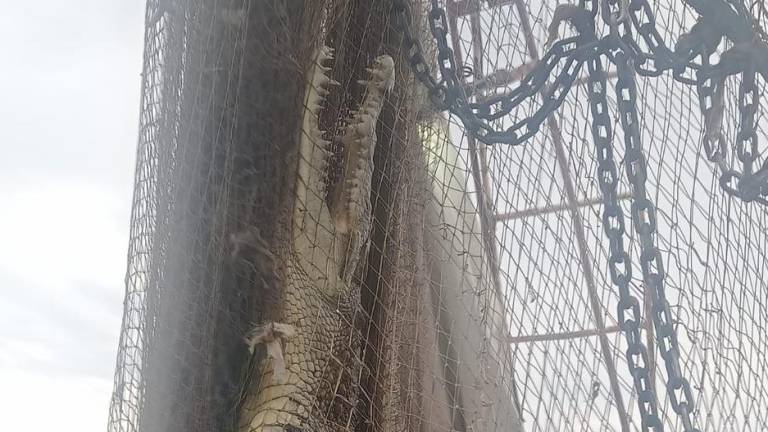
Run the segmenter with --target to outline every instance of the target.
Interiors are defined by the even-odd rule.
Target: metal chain
[[[659,417],[657,402],[649,369],[649,359],[647,350],[641,338],[641,316],[640,303],[630,290],[630,285],[632,278],[632,265],[630,256],[625,250],[623,242],[625,231],[624,214],[619,204],[618,195],[619,175],[614,158],[612,138],[612,124],[607,99],[607,85],[601,58],[595,58],[588,62],[588,96],[592,118],[591,130],[597,153],[597,176],[604,203],[602,219],[604,233],[609,240],[609,253],[608,262],[611,281],[619,290],[618,319],[620,327],[625,336],[628,347],[625,356],[638,393],[637,403],[641,416],[643,429],[663,430],[663,425]]]
[[[655,27],[655,19],[648,0],[634,0],[630,3],[631,27],[627,24],[621,27],[620,40],[631,49],[637,73],[646,76],[657,76],[670,68],[676,81],[696,86],[706,130],[702,141],[707,159],[719,165],[722,172],[719,185],[725,192],[746,202],[755,202],[768,207],[768,161],[753,175],[751,169],[757,157],[757,136],[754,119],[759,103],[755,102],[758,95],[754,80],[754,72],[749,76],[744,61],[753,62],[753,56],[736,55],[728,56],[728,50],[716,66],[709,65],[709,59],[720,44],[725,34],[739,46],[754,41],[762,32],[744,5],[736,0],[684,0],[701,14],[694,26],[679,38],[673,52],[666,46]],[[741,118],[740,129],[737,135],[736,152],[742,164],[742,172],[727,167],[724,160],[729,148],[721,131],[723,112],[723,97],[725,76],[743,73],[742,88],[748,88],[745,94],[740,88],[740,101],[747,100],[752,102],[740,103],[739,108]],[[644,53],[632,36],[633,27],[650,48],[651,53]],[[686,71],[694,71],[695,77],[686,77]],[[691,61],[698,56],[703,60],[700,64]],[[648,66],[651,59],[654,67]]]
[[[695,408],[693,397],[688,380],[683,376],[680,366],[680,354],[676,331],[673,325],[672,316],[665,292],[665,273],[662,256],[655,243],[655,234],[657,227],[656,208],[647,196],[646,184],[647,174],[646,159],[643,152],[641,134],[637,109],[637,92],[634,71],[629,56],[620,50],[615,57],[618,75],[615,88],[620,119],[624,135],[625,152],[624,159],[624,167],[632,187],[633,202],[631,207],[633,226],[639,238],[641,250],[640,261],[645,289],[652,290],[652,316],[656,333],[656,341],[667,372],[667,392],[673,409],[682,422],[686,432],[696,431],[692,419]]]
[[[580,0],[577,10],[584,11],[567,18],[581,34],[554,43],[544,56],[512,91],[469,102],[458,76],[466,72],[457,70],[455,55],[448,42],[448,25],[445,11],[438,0],[430,0],[428,19],[430,32],[437,45],[437,62],[441,78],[434,77],[419,41],[412,33],[407,0],[393,0],[394,23],[403,35],[403,42],[410,66],[418,80],[427,88],[430,100],[437,109],[451,111],[471,134],[486,144],[520,145],[536,134],[547,117],[562,104],[585,62],[605,54],[607,45],[618,46],[631,58],[634,69],[640,75],[654,77],[671,70],[676,81],[697,87],[701,110],[708,128],[722,122],[722,113],[713,113],[713,98],[723,91],[708,60],[720,44],[725,32],[732,38],[743,41],[755,25],[745,6],[732,0],[684,0],[695,10],[702,14],[689,31],[680,37],[672,50],[668,47],[656,27],[656,20],[649,0],[632,0],[628,2],[628,20],[611,25],[611,34],[599,40],[593,35],[599,0]],[[723,173],[719,183],[726,192],[745,201],[751,201],[768,206],[768,162],[754,174],[728,169],[725,165],[727,146],[721,133],[707,130],[703,143],[708,160],[719,164]],[[532,115],[522,117],[502,131],[494,126],[526,101],[534,99],[541,95],[542,102]],[[610,13],[625,0],[601,0],[603,20],[610,24],[616,15]],[[745,140],[737,143],[737,152],[753,155],[758,153],[744,150]],[[649,51],[644,51],[633,35],[635,30]],[[755,115],[741,110],[743,124]],[[720,16],[725,16],[725,24],[716,22]],[[749,92],[749,97],[757,97],[757,92]],[[702,58],[701,64],[692,61],[698,57]],[[743,72],[738,68],[729,74]],[[750,144],[750,149],[757,143],[754,139]]]
[[[457,96],[453,89],[449,89],[447,84],[455,81],[451,78],[439,82],[431,73],[430,67],[424,55],[419,39],[413,36],[407,0],[393,0],[393,11],[395,26],[403,35],[403,45],[412,71],[418,80],[427,88],[430,99],[437,109],[442,110],[451,109]],[[453,61],[453,50],[448,46],[447,37],[447,27],[441,27],[445,20],[445,11],[439,7],[437,1],[432,1],[432,9],[430,13],[430,29],[438,47],[439,58],[448,59],[448,68],[454,71],[453,75],[455,79],[455,65]]]
[[[532,74],[525,77],[517,88],[510,93],[491,97],[481,103],[473,103],[469,105],[476,113],[477,117],[490,121],[497,120],[507,115],[524,101],[536,97],[544,87],[543,103],[532,115],[523,118],[501,132],[497,132],[486,123],[478,124],[482,134],[477,137],[487,144],[501,143],[515,145],[522,144],[535,134],[547,117],[557,109],[565,99],[573,83],[578,77],[585,61],[603,55],[605,45],[599,41],[586,42],[580,36],[557,41],[537,65]],[[561,62],[562,68],[552,84],[547,85],[549,74]]]
[[[753,67],[749,67],[743,74],[739,90],[739,111],[741,115],[739,130],[736,137],[736,153],[743,166],[742,174],[750,177],[753,173],[753,166],[758,156],[758,140],[756,124],[756,115],[759,104],[759,92],[755,80],[756,73]]]
[[[673,70],[673,77],[679,82],[690,85],[696,83],[694,78],[686,76],[686,72],[698,70],[701,66],[692,61],[694,56],[687,57],[679,55],[668,47],[656,28],[656,20],[651,6],[648,0],[632,0],[628,3],[627,20],[611,29],[614,34],[614,40],[622,45],[622,49],[632,57],[634,66],[638,74],[649,77],[657,77],[669,70]],[[611,20],[615,20],[619,13],[611,14],[611,9],[620,5],[623,0],[602,0],[602,15],[605,22],[610,24]],[[635,30],[648,49],[643,49],[634,36]]]
[[[702,142],[705,155],[709,161],[718,164],[723,172],[728,170],[725,163],[725,159],[728,149],[721,130],[722,126],[724,103],[724,81],[716,79],[708,73],[709,68],[704,68],[697,72],[697,81],[696,88],[699,101],[700,109],[704,118],[704,134]],[[708,67],[709,56],[706,56],[704,62]]]
[[[689,383],[681,374],[679,366],[679,348],[664,290],[664,273],[663,260],[655,244],[656,210],[646,193],[647,167],[642,144],[637,108],[636,68],[632,56],[637,53],[626,40],[630,30],[625,23],[622,32],[607,0],[603,10],[603,18],[608,22],[616,53],[609,56],[617,68],[616,94],[620,120],[624,135],[625,151],[624,160],[625,170],[632,186],[633,198],[631,209],[633,224],[640,240],[641,252],[640,261],[645,289],[651,291],[653,321],[660,353],[665,362],[667,374],[667,390],[673,409],[679,416],[686,432],[696,431],[692,419],[694,405]],[[618,286],[620,299],[618,307],[619,320],[628,342],[627,360],[634,378],[644,430],[665,430],[657,414],[656,399],[650,375],[647,369],[648,355],[639,335],[639,302],[629,292],[632,265],[620,239],[624,229],[623,214],[616,199],[616,169],[610,145],[611,134],[605,99],[605,82],[602,76],[602,65],[598,63],[591,68],[601,81],[602,94],[592,94],[593,135],[598,151],[598,170],[605,206],[603,217],[604,230],[610,242],[609,267],[613,283]],[[616,268],[623,263],[623,273]]]
[[[448,110],[459,118],[463,125],[481,141],[487,144],[500,143],[519,146],[536,133],[545,119],[561,105],[586,60],[603,54],[602,44],[590,37],[576,36],[556,42],[534,68],[512,92],[469,103],[459,80],[454,53],[448,42],[447,17],[438,0],[431,0],[428,15],[430,32],[437,46],[437,64],[440,71],[440,78],[433,76],[419,40],[413,34],[407,0],[393,0],[394,25],[402,32],[405,52],[415,76],[427,89],[431,101],[438,110]],[[491,123],[506,116],[525,101],[535,98],[547,84],[558,65],[562,65],[553,82],[548,86],[541,105],[532,116],[525,117],[502,131],[498,131]],[[589,0],[591,7],[585,16],[572,18],[582,20],[574,25],[581,28],[587,26],[594,29],[594,16],[597,11],[597,0]],[[583,43],[587,38],[590,43]]]
[[[711,67],[708,60],[711,53],[703,55],[703,68],[697,72],[698,80],[696,87],[701,110],[704,118],[705,128],[703,143],[705,154],[709,160],[718,164],[721,170],[720,185],[725,192],[746,202],[755,202],[768,207],[768,161],[755,173],[754,166],[758,156],[758,139],[756,117],[759,106],[759,94],[756,78],[757,73],[749,43],[736,45],[721,55],[720,63]],[[725,162],[725,156],[728,151],[727,145],[721,131],[724,106],[724,94],[726,77],[740,73],[742,77],[739,89],[738,104],[740,116],[739,128],[736,135],[735,152],[741,166],[741,171],[728,167]]]
[[[644,429],[663,430],[648,364],[648,353],[640,337],[640,305],[629,289],[632,276],[632,264],[623,244],[624,218],[617,196],[618,174],[613,154],[611,125],[606,95],[606,83],[601,57],[607,54],[618,70],[616,90],[625,146],[624,166],[633,189],[632,220],[641,245],[640,261],[645,288],[652,292],[652,317],[659,349],[667,374],[667,392],[673,409],[681,420],[686,432],[696,432],[692,420],[695,407],[689,383],[682,375],[678,342],[665,292],[663,259],[655,243],[656,211],[646,192],[646,159],[643,153],[637,110],[635,74],[654,77],[671,70],[676,81],[696,86],[706,126],[704,146],[707,159],[724,166],[727,147],[721,133],[723,88],[726,75],[744,72],[739,94],[740,126],[735,149],[744,171],[725,170],[720,185],[729,193],[742,199],[768,205],[768,163],[753,174],[753,165],[757,158],[756,112],[759,105],[754,69],[717,70],[709,64],[709,59],[726,33],[732,40],[744,40],[745,30],[724,28],[712,10],[736,14],[741,18],[748,18],[737,2],[724,6],[723,0],[684,0],[702,15],[694,26],[669,49],[657,28],[653,10],[648,0],[630,0],[627,21],[619,24],[610,12],[623,0],[602,0],[603,19],[610,24],[610,34],[599,40],[593,30],[599,6],[597,0],[579,0],[581,11],[568,18],[580,34],[557,42],[511,92],[469,102],[460,84],[453,51],[449,46],[446,14],[438,0],[431,0],[428,16],[430,31],[437,45],[437,61],[441,78],[434,78],[419,42],[412,34],[406,0],[393,0],[396,26],[401,30],[408,58],[415,75],[425,86],[434,105],[441,110],[450,110],[476,138],[488,144],[500,143],[519,145],[535,134],[545,119],[561,105],[584,64],[588,64],[590,105],[593,118],[592,131],[597,150],[599,181],[605,204],[603,216],[604,231],[610,242],[609,267],[612,281],[619,288],[618,316],[629,347],[626,356],[638,395],[638,402]],[[490,123],[507,116],[525,101],[536,97],[543,92],[543,102],[533,115],[525,117],[503,131],[497,131]],[[632,33],[637,32],[649,51],[643,50]],[[552,84],[547,85],[558,65],[562,65]],[[734,178],[739,182],[735,188],[729,184]],[[693,62],[699,56],[703,63]]]
[[[739,198],[746,202],[754,201],[768,206],[768,161],[756,172],[754,172],[754,164],[758,156],[758,140],[756,118],[757,110],[759,106],[759,90],[756,84],[756,72],[753,65],[748,65],[743,72],[739,90],[738,100],[740,116],[739,129],[736,136],[735,148],[737,157],[741,163],[742,168],[740,172],[733,169],[724,170],[720,180],[720,185],[728,194]],[[735,180],[736,186],[732,185]]]

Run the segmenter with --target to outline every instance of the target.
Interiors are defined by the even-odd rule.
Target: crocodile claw
[[[255,327],[246,335],[245,340],[251,354],[253,354],[256,345],[265,344],[268,358],[272,359],[275,380],[279,383],[284,383],[286,379],[286,366],[280,342],[283,339],[288,339],[296,335],[296,329],[291,325],[276,323],[270,323],[265,325]]]

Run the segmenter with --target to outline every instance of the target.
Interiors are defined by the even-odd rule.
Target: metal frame
[[[597,336],[600,341],[601,350],[608,375],[622,431],[630,431],[629,420],[612,354],[612,346],[606,335],[620,331],[619,326],[606,327],[601,304],[597,291],[592,263],[589,257],[583,218],[579,210],[584,207],[590,207],[602,203],[600,199],[579,200],[576,194],[572,175],[564,148],[562,132],[556,118],[551,115],[547,118],[547,124],[554,146],[557,163],[564,181],[566,203],[502,214],[493,214],[492,207],[488,204],[491,200],[490,179],[485,145],[476,141],[471,135],[467,137],[472,173],[480,215],[484,246],[488,253],[494,286],[499,296],[504,298],[500,280],[499,259],[495,236],[497,222],[535,216],[567,210],[571,217],[582,269],[595,325],[595,329],[516,337],[509,336],[508,341],[513,344],[580,338]],[[469,15],[472,38],[473,73],[477,77],[473,83],[466,83],[466,77],[461,77],[467,93],[474,93],[481,85],[494,84],[500,87],[521,79],[527,69],[539,60],[538,48],[535,41],[526,6],[522,0],[487,0],[488,6],[493,8],[511,4],[517,9],[529,56],[532,60],[515,69],[495,71],[486,75],[482,67],[483,48],[479,14],[482,9],[479,0],[448,0],[446,10],[458,69],[463,70],[464,66],[458,30],[458,18]],[[515,383],[513,379],[515,401],[522,416],[522,411]],[[643,323],[652,341],[652,322]],[[651,373],[655,378],[655,361],[650,361]],[[628,199],[632,194],[622,193],[618,199]],[[577,80],[576,85],[585,85],[585,80]],[[614,72],[608,78],[616,77]]]

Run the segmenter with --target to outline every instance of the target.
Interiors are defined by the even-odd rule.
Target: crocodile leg
[[[267,357],[271,360],[274,373],[274,378],[277,383],[281,384],[286,382],[286,370],[281,341],[293,337],[296,332],[295,328],[289,325],[276,323],[270,323],[265,325],[256,327],[250,331],[245,340],[252,355],[257,344],[266,344]]]

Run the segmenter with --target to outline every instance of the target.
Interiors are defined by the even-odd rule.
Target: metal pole
[[[611,345],[605,333],[606,328],[603,319],[601,303],[597,292],[584,229],[584,222],[578,207],[578,202],[566,154],[564,150],[562,134],[559,124],[553,114],[547,117],[547,123],[554,145],[558,165],[562,175],[575,235],[580,258],[580,262],[587,286],[588,293],[596,327],[600,331],[599,338],[603,357],[609,377],[612,392],[617,406],[617,410],[622,429],[626,432],[630,431],[628,416],[626,411],[615,365],[611,352]],[[530,57],[537,62],[539,58],[538,51],[524,2],[520,0],[514,0],[520,19]]]
[[[498,214],[495,217],[497,221],[513,220],[523,218],[544,215],[565,210],[573,210],[574,206],[570,203],[529,209],[513,212]],[[586,207],[591,207],[602,203],[602,198],[592,198],[592,199],[577,201],[575,207],[576,209]],[[618,195],[618,200],[622,200],[629,199],[632,195],[629,193],[623,193]]]
[[[604,335],[621,331],[621,328],[617,325],[613,325],[602,330],[596,329],[583,330],[557,333],[511,337],[508,342],[515,344],[526,343],[574,339]]]
[[[503,291],[499,273],[500,272],[499,255],[496,244],[495,229],[496,223],[489,205],[490,192],[487,188],[490,184],[487,167],[485,149],[481,147],[480,151],[482,158],[478,158],[478,143],[470,133],[467,137],[471,164],[471,172],[476,192],[483,244],[488,256],[490,270],[493,284],[501,305],[502,326],[506,326],[506,306],[504,302],[505,296]],[[458,30],[456,8],[451,6],[454,2],[448,1],[447,13],[452,41],[457,65],[460,71],[464,67]],[[478,38],[473,44],[473,69],[482,73],[482,42],[480,38],[479,18],[476,12],[472,14],[471,21],[473,39]],[[514,374],[512,372],[511,377],[512,396],[519,415],[522,421],[523,412]],[[466,78],[462,75],[462,81],[466,86]]]

